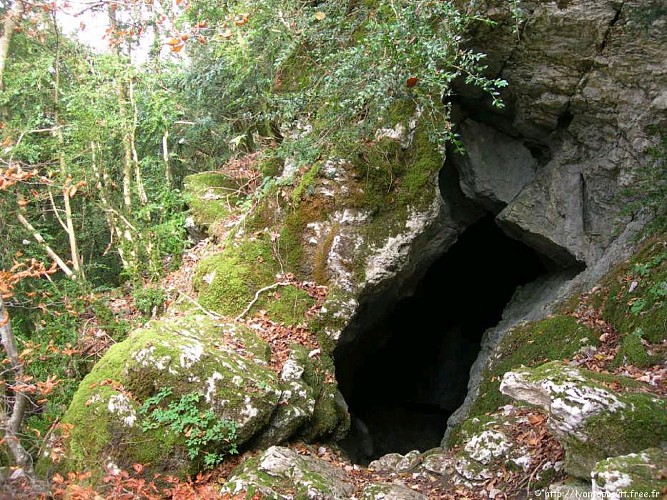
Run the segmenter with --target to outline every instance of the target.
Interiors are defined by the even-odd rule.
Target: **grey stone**
[[[306,455],[300,455],[288,448],[273,446],[260,455],[246,461],[234,470],[220,491],[221,495],[234,495],[248,491],[261,494],[262,498],[287,499],[298,498],[321,499],[350,499],[355,489],[354,483],[341,468],[336,467],[321,459]]]
[[[369,469],[377,471],[406,472],[415,470],[420,464],[422,459],[420,451],[414,450],[404,455],[396,453],[391,453],[371,462],[368,467]]]
[[[500,388],[501,392],[518,400],[541,407],[549,413],[548,427],[563,445],[566,451],[565,470],[571,475],[588,480],[597,462],[608,457],[642,450],[648,446],[667,441],[667,401],[641,392],[617,392],[604,385],[591,372],[556,361],[534,368],[525,368],[505,373]]]
[[[375,483],[367,485],[363,488],[360,499],[365,500],[425,500],[429,498],[405,486],[397,484]]]
[[[513,200],[526,184],[530,183],[534,176],[538,166],[537,161],[523,143],[487,125],[469,119],[461,124],[459,133],[466,152],[465,156],[454,155],[452,158],[460,174],[460,183],[462,191],[470,198],[484,206],[487,210],[496,213]]]

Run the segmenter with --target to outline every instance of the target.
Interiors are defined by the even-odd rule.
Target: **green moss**
[[[195,288],[199,293],[199,301],[205,307],[229,317],[235,317],[246,309],[254,299],[258,290],[276,283],[276,275],[281,272],[281,265],[286,259],[277,260],[277,256],[289,254],[289,247],[281,237],[270,241],[269,235],[253,241],[245,241],[236,246],[229,246],[222,252],[201,260],[194,275],[193,283]],[[278,287],[261,293],[248,314],[265,309],[269,318],[276,322],[295,325],[304,323],[306,311],[316,303],[304,290],[291,286]]]
[[[606,297],[603,307],[603,317],[621,333],[627,333],[641,329],[646,339],[652,343],[659,343],[667,339],[667,269],[667,236],[663,234],[651,239],[643,245],[642,249],[628,262],[617,267],[605,281]]]
[[[413,145],[406,159],[406,169],[401,181],[399,203],[418,207],[432,200],[437,179],[437,175],[443,164],[443,156],[436,145],[431,141],[423,127],[418,127],[414,134]]]
[[[292,201],[294,205],[298,207],[301,202],[308,196],[312,196],[314,192],[316,180],[319,174],[319,165],[313,165],[306,173],[302,175],[299,183],[292,193]]]
[[[270,242],[266,242],[267,236],[260,240],[246,241],[236,246],[229,246],[224,251],[201,260],[194,274],[193,285],[199,293],[199,302],[205,307],[226,316],[234,317],[244,311],[254,298],[255,294],[258,290],[275,282],[275,276],[279,271],[279,266],[273,256]]]
[[[404,166],[402,162],[402,150],[399,142],[388,138],[384,138],[377,142],[368,144],[359,150],[359,154],[353,162],[362,188],[356,200],[351,200],[359,207],[375,212],[389,211],[396,208],[396,179],[404,172]]]
[[[622,455],[655,446],[667,441],[667,402],[642,393],[625,394],[623,400],[626,404],[626,408],[611,412],[605,412],[592,416],[585,424],[584,434],[589,437],[585,443],[574,439],[566,441],[564,445],[566,450],[566,470],[580,477],[589,477],[590,472],[599,461],[611,456]]]
[[[278,156],[270,155],[266,157],[261,159],[258,165],[258,169],[264,177],[275,177],[279,175],[282,171],[284,167],[284,160]]]
[[[623,338],[618,352],[614,360],[614,366],[627,365],[633,365],[639,368],[646,368],[653,364],[653,360],[648,354],[642,340],[641,330],[638,330],[628,335]]]
[[[570,316],[557,315],[537,322],[533,322],[518,326],[505,335],[495,350],[495,355],[489,362],[483,373],[478,396],[470,410],[468,419],[493,412],[499,407],[511,402],[510,398],[500,393],[499,388],[503,374],[520,366],[536,366],[549,361],[570,358],[585,345],[598,345],[598,338],[588,327],[577,323],[576,319]],[[455,428],[448,441],[449,446],[460,442],[459,430]]]
[[[474,436],[486,430],[495,423],[496,423],[498,419],[497,415],[479,415],[474,417],[468,418],[463,422],[458,430],[461,443],[468,441]]]
[[[667,490],[667,452],[658,448],[649,448],[641,452],[610,458],[600,462],[596,465],[591,475],[598,486],[605,486],[607,480],[617,478],[621,475],[631,480],[631,484],[624,486],[623,492],[645,493],[644,498],[655,498],[657,492]]]
[[[228,216],[239,200],[239,189],[241,184],[238,179],[233,179],[219,172],[204,172],[187,176],[183,181],[186,199],[191,213],[197,225],[208,228],[213,224],[221,221]]]
[[[302,235],[305,227],[300,210],[296,210],[287,215],[281,227],[278,243],[278,252],[281,258],[285,267],[296,275],[305,278],[309,277],[303,272],[302,267],[304,255],[302,241]]]

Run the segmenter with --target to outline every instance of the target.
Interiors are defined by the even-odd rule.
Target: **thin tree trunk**
[[[10,43],[16,27],[24,9],[24,5],[22,1],[16,0],[15,1],[10,10],[5,15],[3,23],[3,32],[0,38],[0,91],[4,89],[4,73],[9,51]]]
[[[128,142],[131,149],[135,175],[135,180],[140,201],[143,205],[147,204],[148,200],[145,190],[142,178],[139,160],[136,148],[135,138],[138,120],[138,110],[134,96],[134,84],[130,81],[128,85],[128,89],[129,101],[133,111],[132,125],[128,135]]]
[[[67,173],[67,165],[64,153],[64,140],[60,118],[59,110],[60,72],[60,34],[55,13],[53,13],[52,18],[56,39],[55,69],[54,84],[54,102],[55,110],[54,115],[54,120],[56,124],[55,131],[56,136],[59,146],[58,156],[61,173],[67,180],[62,190],[65,209],[65,222],[64,227],[68,237],[72,265],[77,276],[85,281],[85,276],[82,267],[81,257],[79,253],[76,235],[73,223],[71,205],[70,189],[71,187]]]
[[[76,279],[76,275],[67,265],[51,248],[46,242],[41,235],[22,214],[17,214],[18,221],[31,232],[36,241],[42,245],[48,254],[56,263],[61,270],[71,279]]]
[[[29,401],[27,395],[18,389],[15,393],[14,403],[11,409],[11,414],[8,414],[8,407],[4,408],[0,415],[0,425],[4,433],[4,439],[12,454],[16,463],[31,478],[35,477],[31,457],[23,447],[19,439],[19,435]],[[14,376],[14,380],[20,381],[24,374],[23,365],[20,359],[14,336],[9,319],[9,315],[5,307],[2,297],[0,295],[0,332],[1,340]]]
[[[86,279],[81,264],[81,260],[78,248],[77,241],[73,224],[69,190],[70,186],[66,185],[63,189],[63,196],[65,208],[65,220],[70,248],[71,258],[74,270],[77,276],[84,280]]]
[[[96,151],[98,147],[95,142],[91,142],[92,160],[92,170],[97,180],[97,185],[98,193],[103,209],[105,213],[110,234],[110,247],[116,237],[118,242],[117,250],[123,266],[127,270],[131,269],[136,260],[131,263],[127,258],[125,252],[120,244],[121,240],[128,239],[117,221],[121,218],[117,211],[113,208],[106,194],[106,187],[105,176],[102,172],[97,162],[97,158]],[[131,235],[128,241],[132,242]],[[134,254],[131,250],[130,255]],[[129,232],[126,228],[125,232]]]
[[[165,177],[168,188],[172,186],[172,175],[171,166],[169,160],[168,141],[169,133],[167,129],[165,129],[162,140],[162,145],[163,159],[165,166]]]

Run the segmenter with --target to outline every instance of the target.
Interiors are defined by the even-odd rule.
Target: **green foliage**
[[[628,216],[634,216],[639,213],[648,214],[651,222],[642,230],[642,235],[653,235],[667,231],[667,205],[665,201],[667,197],[667,135],[661,130],[657,133],[658,143],[650,151],[648,162],[640,166],[633,172],[634,178],[632,184],[622,193],[624,206],[621,215]]]
[[[662,342],[666,337],[665,323],[667,319],[667,250],[665,250],[665,235],[661,234],[646,241],[639,252],[628,262],[617,267],[606,280],[602,307],[604,319],[614,326],[623,336],[632,332],[641,331],[644,339],[652,343]]]
[[[193,3],[184,22],[193,23],[205,19],[220,31],[230,30],[232,37],[220,37],[205,47],[194,49],[192,71],[179,82],[198,114],[197,127],[211,135],[214,129],[228,137],[251,136],[248,147],[258,144],[255,137],[279,137],[282,155],[311,163],[334,147],[372,139],[377,129],[389,125],[390,109],[397,103],[408,103],[418,111],[431,143],[442,147],[444,140],[453,137],[443,112],[442,98],[449,93],[450,83],[458,77],[487,91],[495,105],[501,106],[498,90],[507,84],[502,80],[484,78],[484,55],[461,48],[462,35],[469,23],[478,19],[455,8],[451,2],[371,1],[338,2],[327,1],[312,5],[299,0],[277,1],[238,0],[222,4],[201,0]],[[233,26],[232,17],[239,12],[249,12],[251,21],[241,27]],[[212,154],[231,153],[233,149],[213,140]]]
[[[140,414],[145,417],[142,423],[143,432],[164,427],[176,435],[184,435],[188,456],[191,460],[202,459],[205,468],[212,468],[222,462],[226,453],[235,454],[237,450],[235,439],[237,428],[235,422],[219,418],[215,414],[210,408],[202,410],[199,403],[203,396],[198,393],[190,393],[183,395],[177,400],[170,401],[166,406],[160,406],[174,391],[170,388],[163,388],[156,394],[145,401],[140,410]]]
[[[160,309],[166,300],[166,294],[161,288],[153,287],[140,287],[133,291],[133,295],[136,308],[146,316],[151,316],[154,310]]]

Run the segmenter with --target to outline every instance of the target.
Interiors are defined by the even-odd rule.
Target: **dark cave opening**
[[[353,419],[351,432],[340,445],[356,463],[364,463],[391,452],[404,453],[416,449],[423,451],[440,445],[450,414],[460,406],[466,395],[470,369],[479,352],[482,333],[500,321],[502,313],[517,287],[527,284],[552,269],[550,263],[532,249],[506,236],[495,223],[492,215],[488,215],[464,231],[453,246],[431,266],[411,296],[403,299],[375,325],[357,335],[353,341],[338,347],[335,353],[337,378]]]

